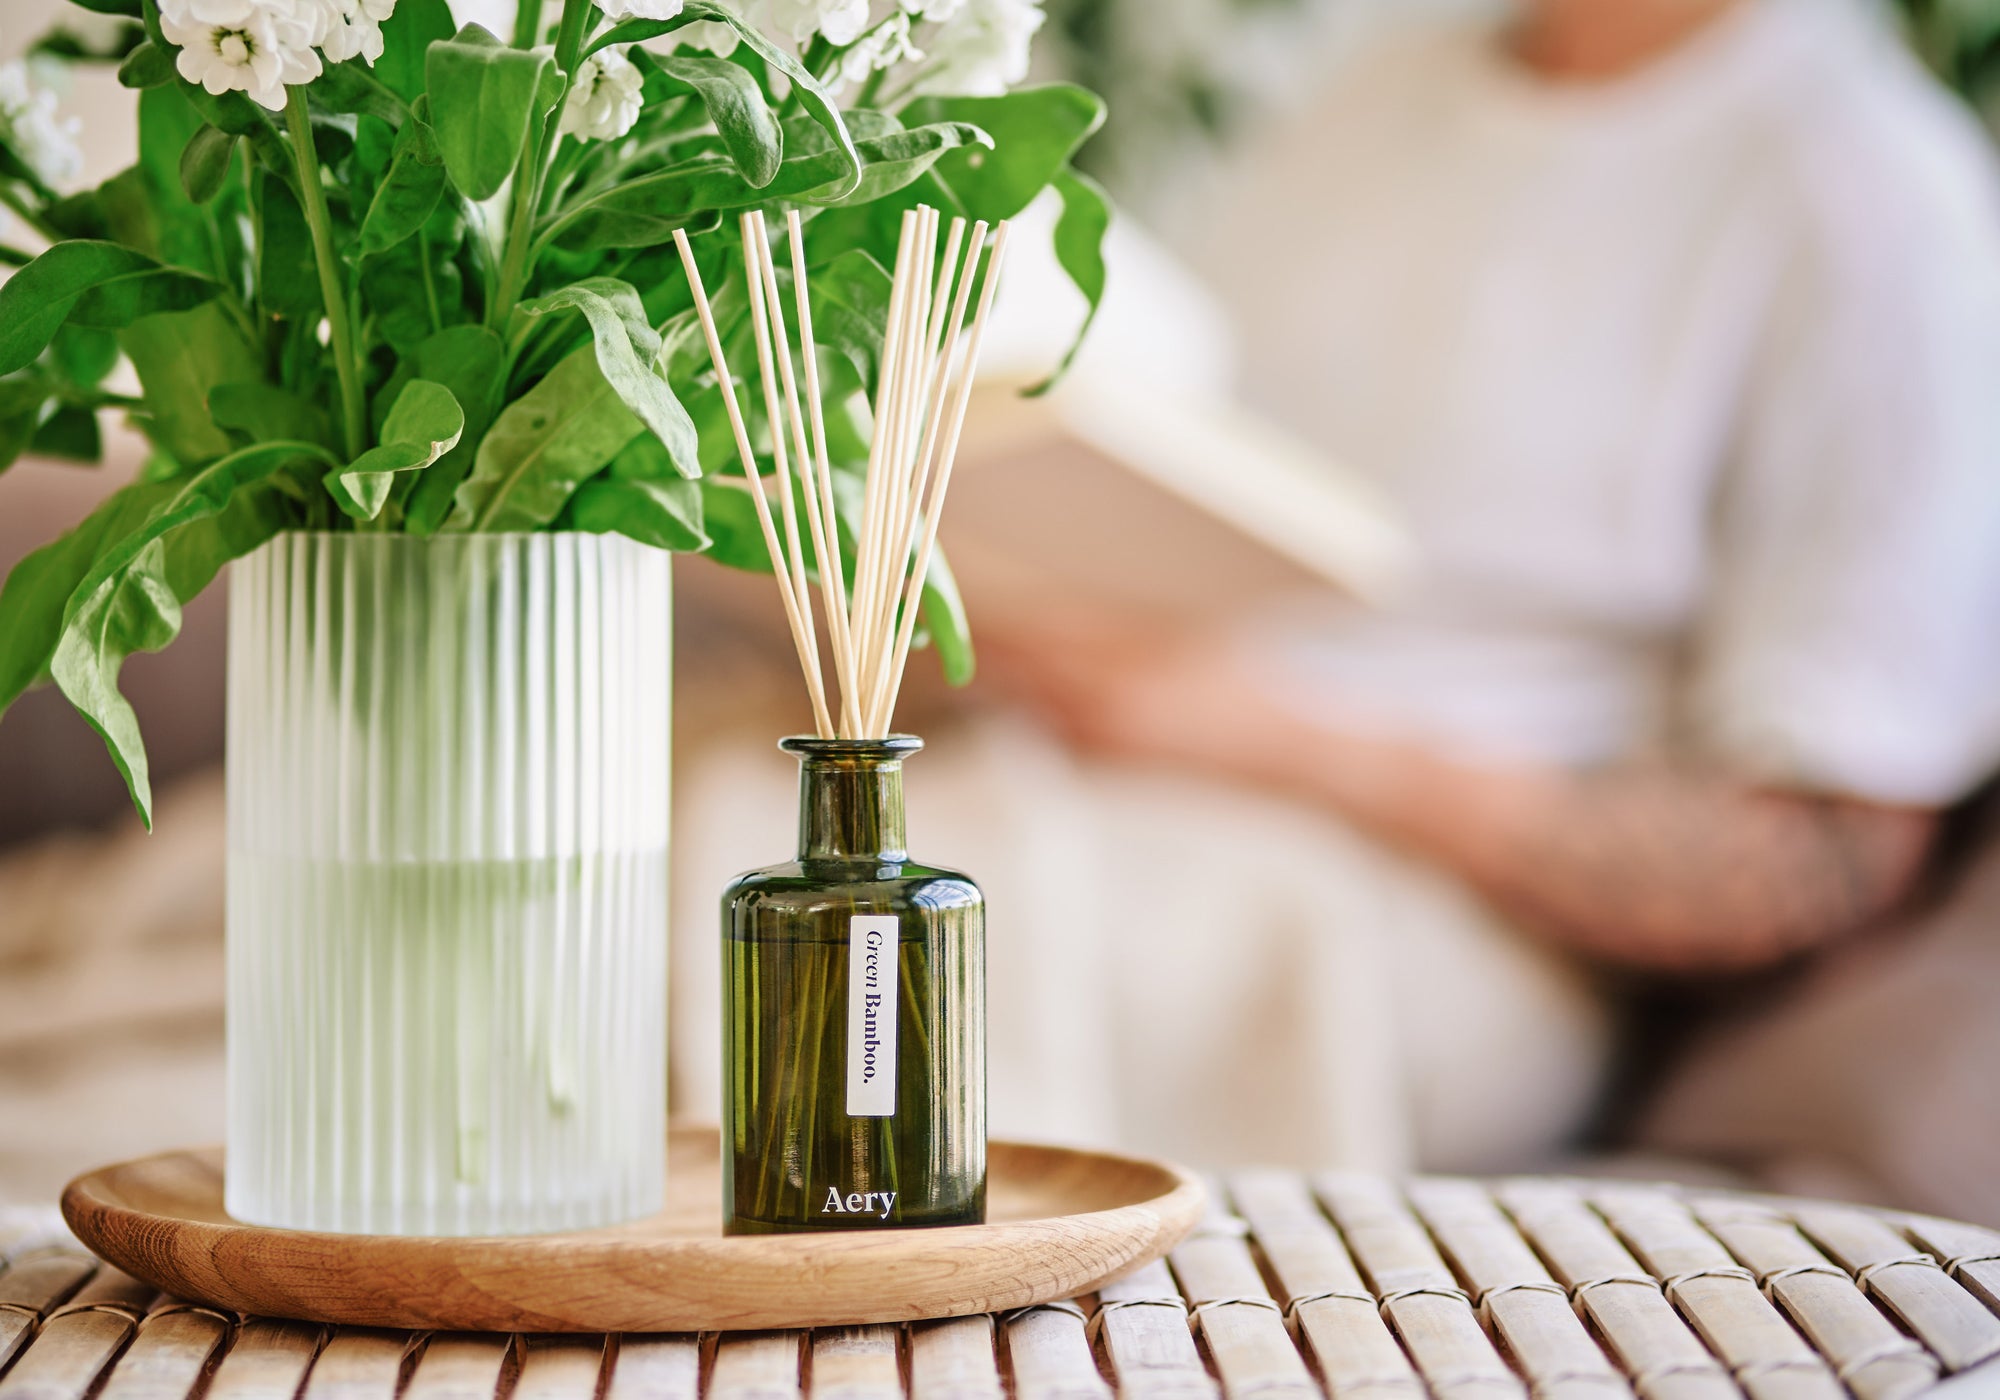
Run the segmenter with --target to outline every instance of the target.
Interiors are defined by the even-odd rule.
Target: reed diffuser
[[[763,216],[742,217],[745,280],[770,441],[771,473],[761,471],[702,280],[684,235],[675,234],[813,708],[816,733],[782,741],[802,764],[797,858],[741,877],[724,894],[724,1227],[732,1234],[980,1223],[985,1213],[984,900],[969,877],[912,861],[905,838],[902,765],[923,743],[891,728],[1009,230],[954,219],[942,239],[938,212],[921,206],[903,217],[873,408],[873,431],[853,551],[843,551],[820,390],[801,218],[790,213],[787,230],[799,344],[796,362]],[[818,626],[809,575],[816,576],[825,626]],[[832,657],[835,686],[825,684],[821,641]]]

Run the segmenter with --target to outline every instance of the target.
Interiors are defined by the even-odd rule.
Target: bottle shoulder
[[[983,906],[983,895],[975,881],[962,872],[915,862],[803,861],[795,860],[743,873],[726,888],[722,897],[726,906],[747,902],[759,904],[812,905],[833,898],[847,901],[944,909]]]

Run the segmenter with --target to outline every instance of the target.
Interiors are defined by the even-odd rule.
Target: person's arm
[[[1367,830],[1449,868],[1530,929],[1601,960],[1652,969],[1696,973],[1755,969],[1859,929],[1888,912],[1909,893],[1921,871],[1937,823],[1934,813],[1849,799],[1756,788],[1724,776],[1657,767],[1621,767],[1585,772],[1470,764],[1443,758],[1416,746],[1312,732],[1295,740],[1296,790],[1320,800]]]
[[[1577,773],[1542,767],[1468,762],[1409,741],[1377,738],[1306,723],[1269,702],[1260,680],[1246,676],[1219,651],[1071,638],[1056,647],[997,646],[1004,673],[1074,740],[1095,751],[1173,763],[1296,796],[1342,816],[1371,834],[1451,870],[1530,930],[1608,963],[1689,973],[1752,970],[1858,929],[1890,910],[1909,893],[1922,868],[1937,823],[1934,812],[1759,788],[1722,776],[1646,766]]]

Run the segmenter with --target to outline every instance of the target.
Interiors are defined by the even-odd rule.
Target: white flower
[[[328,21],[325,36],[320,46],[325,58],[331,62],[342,62],[359,55],[371,66],[383,53],[384,41],[380,26],[393,14],[396,0],[321,0],[327,10]]]
[[[80,118],[58,116],[56,93],[36,83],[26,64],[18,60],[0,66],[0,139],[45,184],[56,187],[76,178],[82,161],[77,143],[81,125]]]
[[[630,131],[642,110],[642,74],[617,47],[598,52],[579,66],[563,110],[560,131],[586,139],[617,139]]]
[[[962,8],[965,0],[900,0],[901,9],[907,14],[933,22],[941,23],[950,19]]]
[[[160,18],[163,35],[180,49],[175,64],[182,77],[217,95],[229,91],[243,91],[273,112],[285,108],[285,86],[310,82],[323,70],[315,45],[324,40],[333,20],[325,0],[162,0]]]
[[[782,32],[796,44],[804,45],[818,33],[835,46],[847,46],[862,36],[869,24],[869,0],[764,0],[764,11],[768,24]]]
[[[972,96],[1000,96],[1027,76],[1033,38],[1046,18],[1037,0],[961,0],[956,9],[929,39],[930,64],[914,85],[914,92]]]
[[[912,44],[910,16],[900,12],[893,15],[842,54],[839,76],[843,84],[864,82],[872,72],[887,69],[904,60],[920,60],[925,55]]]

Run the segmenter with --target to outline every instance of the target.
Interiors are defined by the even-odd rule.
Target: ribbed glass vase
[[[435,1235],[524,1233],[603,1225],[655,1212],[663,1202],[671,614],[669,555],[615,535],[557,534],[433,536],[287,532],[232,567],[228,702],[228,1210],[247,1222],[330,1231]]]

